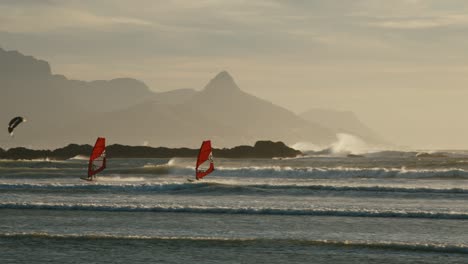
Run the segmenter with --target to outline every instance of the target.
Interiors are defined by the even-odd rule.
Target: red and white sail
[[[198,156],[196,166],[196,178],[197,180],[201,179],[209,174],[214,171],[214,164],[212,156],[211,140],[206,140],[208,141],[203,141]]]
[[[106,153],[105,138],[99,137],[98,138],[93,149],[89,160],[88,171],[88,177],[91,177],[98,173],[102,171],[106,168]]]

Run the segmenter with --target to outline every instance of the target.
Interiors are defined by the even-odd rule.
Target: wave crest
[[[320,216],[353,217],[374,217],[397,218],[412,218],[435,219],[449,219],[468,220],[468,213],[464,212],[441,212],[419,211],[410,211],[398,210],[394,211],[382,210],[368,210],[364,209],[358,210],[345,210],[320,208],[318,209],[313,208],[309,209],[279,208],[265,208],[243,207],[236,208],[228,207],[213,207],[191,206],[154,206],[132,205],[114,205],[92,204],[79,203],[75,204],[51,203],[0,203],[0,209],[20,209],[53,210],[70,210],[93,211],[130,212],[160,212],[183,213],[200,213],[223,214],[241,214],[264,215],[297,215]]]
[[[72,190],[93,191],[111,191],[134,192],[147,192],[145,191],[158,192],[188,190],[195,190],[198,192],[209,191],[221,191],[224,193],[236,192],[235,193],[254,193],[265,191],[279,191],[293,194],[302,193],[308,193],[318,191],[351,192],[401,193],[444,194],[468,194],[468,189],[460,188],[439,188],[417,187],[368,186],[318,185],[302,184],[247,184],[232,182],[226,183],[205,181],[196,183],[174,182],[132,184],[105,184],[101,183],[95,184],[33,184],[26,183],[12,184],[0,184],[0,190],[33,190],[56,191],[68,191]],[[138,177],[132,178],[123,178],[120,180],[126,182],[133,181],[142,181],[146,179]],[[120,179],[115,177],[108,180],[114,182]]]
[[[397,250],[418,251],[468,254],[468,245],[464,244],[421,243],[413,243],[382,241],[376,241],[324,240],[290,239],[256,238],[209,237],[200,236],[196,237],[188,236],[184,237],[172,236],[149,236],[127,235],[99,234],[52,234],[43,232],[29,233],[24,232],[22,233],[0,233],[0,238],[13,239],[29,239],[33,238],[46,239],[61,239],[84,240],[96,239],[103,240],[149,240],[172,241],[214,242],[221,243],[226,242],[233,243],[265,243],[269,244],[278,243],[308,246],[328,246],[352,248],[377,249]]]

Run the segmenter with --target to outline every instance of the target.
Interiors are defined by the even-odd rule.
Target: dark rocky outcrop
[[[287,147],[283,142],[261,141],[257,141],[253,147],[249,146],[239,146],[229,149],[225,149],[215,150],[213,154],[217,157],[236,158],[240,157],[245,158],[262,158],[285,157],[295,157],[301,154],[301,152],[297,150]]]
[[[262,158],[285,157],[294,157],[302,154],[300,151],[291,148],[287,146],[282,142],[263,141],[259,141],[253,146],[238,146],[233,148],[213,149],[213,156],[221,158]],[[161,158],[184,157],[196,157],[198,153],[199,149],[181,148],[172,148],[160,147],[156,148],[144,146],[128,146],[116,144],[107,147],[106,150],[108,158]],[[0,159],[10,159],[14,160],[23,159],[44,159],[63,160],[72,158],[79,155],[88,156],[92,150],[92,146],[88,145],[83,145],[71,144],[65,147],[52,150],[33,150],[22,147],[12,148],[6,151],[0,151]]]

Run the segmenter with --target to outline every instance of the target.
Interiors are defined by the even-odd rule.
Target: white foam
[[[327,154],[336,156],[340,156],[350,154],[362,154],[378,152],[383,150],[383,148],[371,145],[366,142],[361,138],[357,136],[351,134],[341,133],[337,133],[336,136],[337,140],[334,142],[327,146],[319,145],[314,144],[310,142],[299,142],[293,145],[292,144],[292,148],[299,150],[303,152],[323,152],[323,154]]]
[[[135,212],[171,212],[176,213],[180,212],[189,213],[231,214],[276,215],[299,215],[322,216],[351,217],[374,217],[397,218],[411,218],[434,219],[453,219],[468,220],[468,213],[464,212],[434,212],[428,211],[382,210],[368,209],[346,210],[323,208],[307,208],[309,209],[258,207],[219,207],[197,206],[171,206],[154,204],[154,206],[132,205],[106,204],[78,203],[71,204],[63,203],[10,203],[0,203],[0,209],[16,209],[71,210],[96,211],[112,211]]]
[[[97,182],[137,182],[144,181],[147,180],[143,177],[132,177],[118,176],[108,175],[110,176],[105,175],[107,176],[102,176],[97,178]]]
[[[82,155],[79,155],[75,156],[69,159],[70,160],[87,160],[90,158],[87,156]]]

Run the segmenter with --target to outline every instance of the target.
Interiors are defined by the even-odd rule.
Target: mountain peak
[[[204,90],[207,91],[221,90],[224,91],[233,91],[240,90],[240,89],[235,82],[231,75],[226,71],[223,71],[219,73],[206,85]]]
[[[216,75],[214,79],[217,79],[228,78],[232,80],[233,79],[231,75],[226,71],[222,71],[220,72]]]

